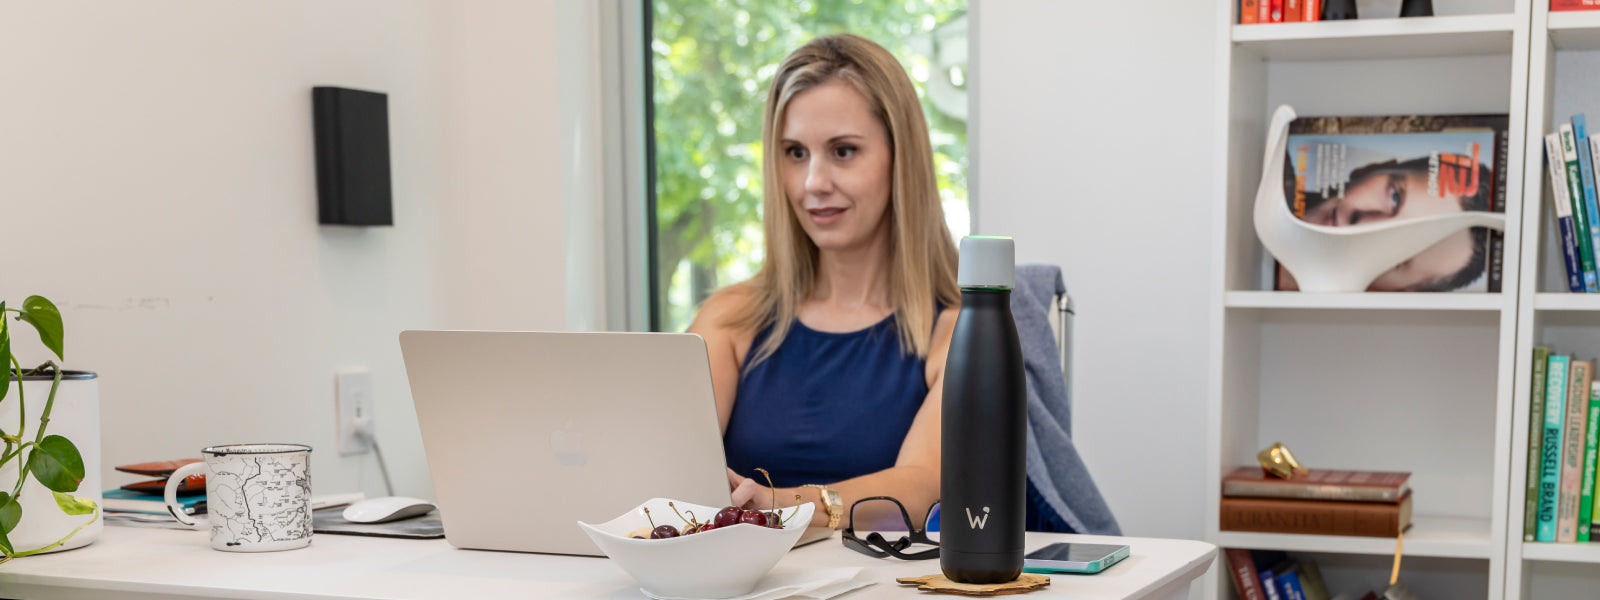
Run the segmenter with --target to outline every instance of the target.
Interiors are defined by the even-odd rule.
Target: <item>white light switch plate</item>
[[[372,380],[370,372],[364,369],[349,369],[336,373],[336,409],[338,433],[338,450],[341,455],[350,455],[366,453],[370,450],[370,444],[367,439],[356,434],[357,419],[364,419],[367,432],[375,431],[372,394]]]

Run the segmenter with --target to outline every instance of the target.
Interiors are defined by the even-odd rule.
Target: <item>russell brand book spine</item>
[[[1556,538],[1556,521],[1560,482],[1562,440],[1565,402],[1567,388],[1569,355],[1551,355],[1547,368],[1547,385],[1540,469],[1540,481],[1536,542],[1553,542]]]
[[[1592,237],[1584,234],[1590,231],[1590,226],[1587,209],[1585,205],[1580,172],[1578,165],[1579,161],[1571,123],[1565,123],[1560,126],[1559,131],[1569,202],[1571,203],[1574,226],[1582,268],[1585,291],[1594,292],[1600,291],[1600,281],[1596,277],[1596,265]]]
[[[1582,461],[1584,454],[1588,408],[1588,399],[1594,362],[1573,360],[1569,364],[1569,378],[1562,438],[1560,487],[1558,497],[1556,542],[1575,542],[1579,499],[1581,495]]]
[[[1241,498],[1225,498],[1221,500],[1220,529],[1227,531],[1243,531],[1376,537],[1395,537],[1411,520],[1411,498],[1409,494],[1398,504]]]
[[[1586,289],[1583,279],[1582,263],[1578,248],[1576,226],[1568,193],[1569,188],[1566,181],[1565,160],[1561,147],[1559,134],[1554,133],[1546,135],[1546,160],[1550,175],[1551,195],[1555,218],[1559,228],[1569,291],[1582,294]]]
[[[1545,347],[1535,347],[1533,358],[1533,378],[1530,400],[1529,427],[1525,476],[1526,486],[1524,525],[1524,542],[1536,542],[1537,509],[1539,494],[1539,459],[1542,447],[1546,366],[1548,361],[1549,349]]]

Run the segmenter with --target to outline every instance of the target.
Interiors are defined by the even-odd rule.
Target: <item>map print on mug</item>
[[[241,552],[273,551],[300,548],[309,544],[312,536],[310,501],[309,447],[295,444],[241,444],[205,448],[205,462],[185,466],[170,477],[167,492],[169,509],[176,499],[176,483],[190,474],[206,472],[207,514],[200,523],[189,519],[180,511],[171,511],[179,521],[196,529],[211,529],[211,546],[217,550]]]

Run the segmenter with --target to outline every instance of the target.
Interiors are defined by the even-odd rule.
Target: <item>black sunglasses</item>
[[[860,553],[877,558],[893,557],[905,560],[921,560],[937,558],[939,554],[938,543],[928,537],[926,529],[927,516],[932,514],[938,503],[932,506],[921,522],[913,522],[904,506],[892,497],[881,496],[861,499],[851,505],[849,525],[842,531],[842,541],[845,546]],[[856,534],[857,514],[868,515],[875,512],[889,513],[884,517],[874,519],[873,528],[885,519],[891,519],[894,512],[898,513],[907,534],[892,542],[876,531],[869,533],[863,538]],[[915,544],[921,544],[933,547],[913,552],[905,552]],[[868,524],[864,517],[862,525]]]

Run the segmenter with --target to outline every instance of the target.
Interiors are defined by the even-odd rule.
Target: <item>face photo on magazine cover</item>
[[[1285,196],[1292,212],[1305,221],[1326,226],[1341,227],[1467,211],[1494,211],[1494,172],[1490,165],[1495,143],[1494,132],[1452,133],[1437,132],[1387,135],[1291,135],[1285,170]],[[1474,227],[1455,233],[1382,274],[1369,286],[1368,291],[1485,291],[1490,239],[1488,230]],[[1277,290],[1298,290],[1292,275],[1279,266]]]

